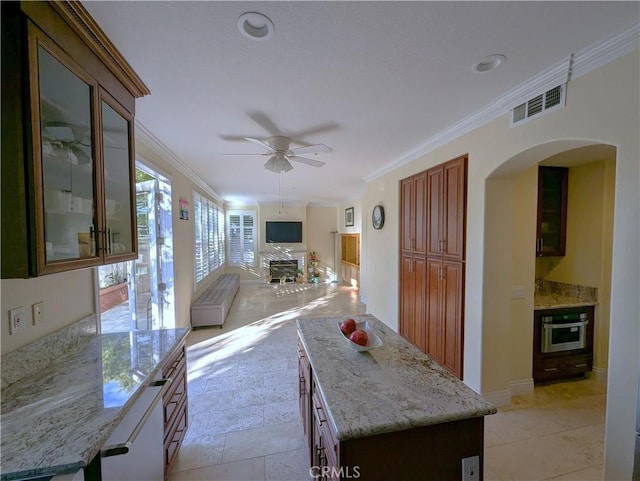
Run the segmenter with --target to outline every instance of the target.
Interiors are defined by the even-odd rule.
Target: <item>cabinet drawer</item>
[[[168,479],[173,464],[179,451],[179,449],[186,434],[187,422],[187,413],[186,402],[180,407],[177,421],[170,432],[170,434],[166,439],[164,445],[165,479]]]
[[[539,381],[548,380],[579,375],[591,370],[592,366],[592,354],[586,353],[584,354],[570,355],[538,359],[534,361],[534,380]]]
[[[178,409],[186,399],[187,395],[187,383],[185,367],[184,365],[181,371],[178,372],[174,378],[171,386],[163,399],[163,403],[165,426],[165,437],[168,433],[166,431],[173,422],[178,414]]]
[[[165,378],[171,378],[175,377],[174,373],[181,368],[180,364],[182,363],[186,364],[184,344],[176,353],[167,363],[162,372]]]
[[[338,442],[328,419],[328,411],[321,398],[320,394],[316,388],[315,378],[313,387],[312,404],[313,415],[316,421],[315,423],[316,427],[319,431],[322,447],[327,460],[326,461],[328,466],[338,466]]]

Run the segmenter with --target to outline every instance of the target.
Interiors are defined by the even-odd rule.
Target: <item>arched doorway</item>
[[[595,287],[597,291],[593,376],[604,382],[608,367],[609,328],[616,150],[613,146],[580,141],[557,141],[532,148],[513,156],[488,176],[485,182],[485,233],[484,246],[485,264],[483,296],[485,303],[483,314],[483,373],[491,371],[491,376],[507,389],[498,392],[493,400],[498,405],[509,404],[513,396],[529,395],[535,391],[532,375],[534,330],[533,319],[536,288],[543,280]],[[567,222],[567,251],[564,257],[537,258],[535,254],[538,175],[538,165],[560,166],[569,168],[569,191]],[[552,402],[540,408],[543,413],[533,432],[566,428],[560,420],[567,413],[560,410],[577,409],[582,404],[577,400],[557,408]],[[601,403],[592,420],[601,439],[595,439],[596,444],[602,443],[606,384],[602,383],[597,395],[592,391],[582,393],[589,402],[594,401]],[[584,385],[573,384],[562,394],[579,398]],[[530,402],[530,398],[516,398],[518,402]],[[490,432],[491,422],[489,418],[486,430]],[[562,391],[557,382],[553,390]],[[526,423],[524,414],[518,421]],[[486,458],[490,467],[491,454]],[[491,441],[486,447],[491,453]],[[576,420],[576,427],[583,421]]]

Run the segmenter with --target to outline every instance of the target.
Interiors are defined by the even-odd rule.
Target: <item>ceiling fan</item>
[[[300,156],[306,154],[316,154],[320,152],[329,152],[331,149],[324,144],[316,144],[290,149],[291,138],[283,136],[273,136],[265,140],[248,137],[242,137],[246,140],[267,150],[263,153],[227,154],[224,155],[258,155],[271,156],[264,166],[268,170],[275,173],[283,173],[293,169],[290,161],[298,162],[307,165],[315,167],[321,167],[325,165],[325,162]]]

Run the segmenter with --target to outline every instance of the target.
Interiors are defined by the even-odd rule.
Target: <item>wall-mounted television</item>
[[[302,221],[266,221],[266,243],[302,243]]]

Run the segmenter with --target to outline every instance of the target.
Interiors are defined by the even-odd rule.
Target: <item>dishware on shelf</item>
[[[356,321],[356,329],[360,329],[366,332],[368,337],[368,342],[366,346],[360,345],[352,341],[341,331],[340,327],[340,323],[337,324],[337,327],[341,335],[349,345],[353,349],[359,352],[366,352],[379,347],[383,345],[382,341],[370,328],[368,321]]]
[[[121,211],[122,207],[122,204],[116,201],[111,199],[107,199],[106,202],[106,213],[108,217],[110,217],[116,214]]]

